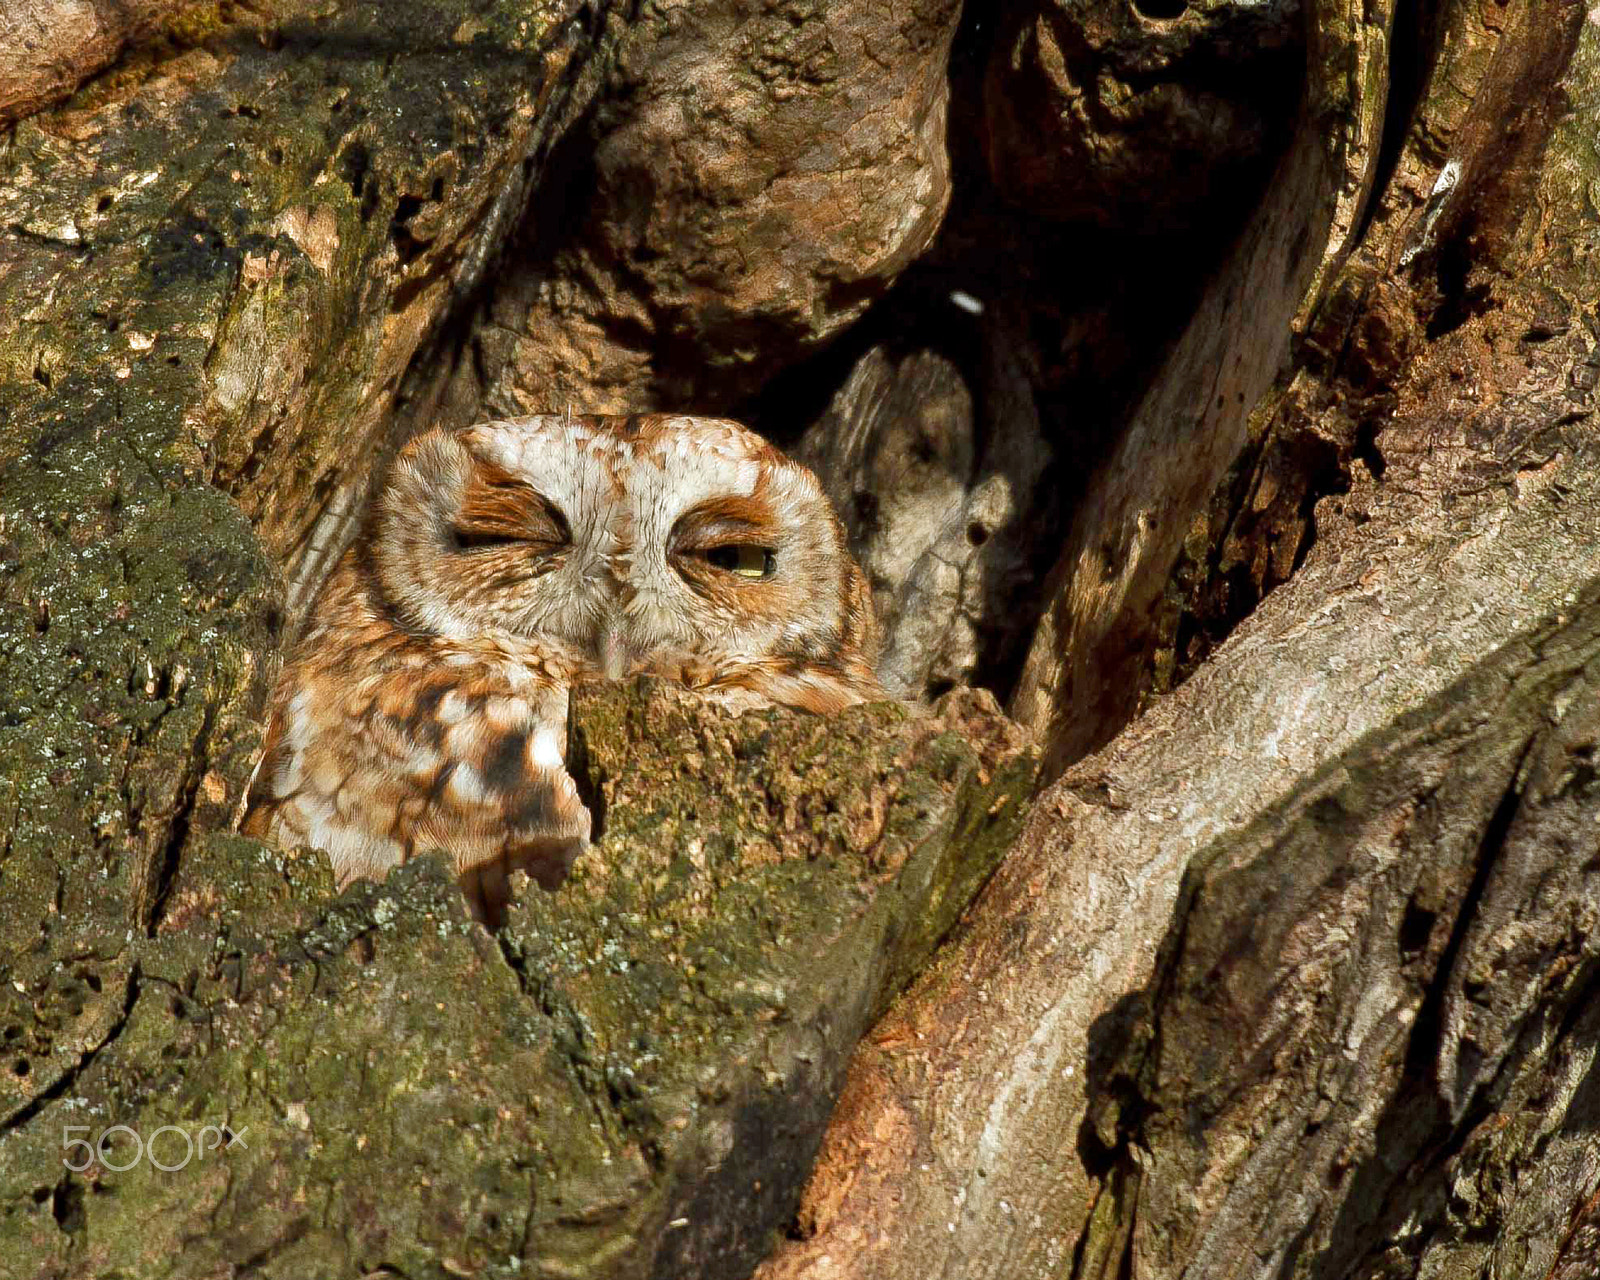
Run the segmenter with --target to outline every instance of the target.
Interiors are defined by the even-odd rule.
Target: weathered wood
[[[1378,162],[1383,103],[1383,70],[1393,3],[1352,7],[1327,0],[1310,19],[1308,87],[1294,139],[1257,212],[1105,464],[1097,470],[1078,509],[1053,578],[1052,602],[1042,619],[1010,709],[1045,741],[1047,777],[1106,740],[1133,713],[1145,685],[1165,587],[1189,527],[1244,446],[1248,421],[1285,368],[1291,350],[1292,321],[1307,304],[1307,288],[1346,256]]]
[[[1600,654],[1600,457],[1592,427],[1592,346],[1583,309],[1596,294],[1583,192],[1595,173],[1589,132],[1600,109],[1600,39],[1576,6],[1460,4],[1441,11],[1434,63],[1373,220],[1349,198],[1329,220],[1328,254],[1304,306],[1293,374],[1255,412],[1289,421],[1309,403],[1327,417],[1385,409],[1347,494],[1322,498],[1304,561],[1180,688],[1047,790],[1015,852],[975,907],[966,932],[877,1029],[854,1066],[801,1216],[809,1237],[777,1253],[759,1276],[1286,1276],[1566,1274],[1593,1248],[1586,1233],[1600,1176],[1593,1018],[1600,902],[1592,764]],[[1107,586],[1073,573],[1067,616],[1090,623],[1136,598],[1137,557]],[[1352,396],[1352,368],[1389,379],[1383,402]],[[1134,670],[1093,650],[1069,659],[1074,674]],[[1068,684],[1060,710],[1097,691],[1125,706],[1128,689]],[[1084,736],[1058,720],[1054,760],[1071,759]],[[1140,490],[1131,471],[1112,470],[1106,492]],[[1368,72],[1381,85],[1385,60],[1340,61]],[[1173,545],[1153,520],[1144,545]],[[1323,34],[1352,31],[1322,10]]]

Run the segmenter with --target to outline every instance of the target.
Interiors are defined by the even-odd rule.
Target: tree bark
[[[181,44],[192,42],[217,21],[216,5],[189,0],[13,0],[0,15],[0,125],[21,118],[71,94],[81,83],[114,62],[131,42],[161,38]]]
[[[278,650],[353,530],[388,451],[423,419],[477,415],[492,395],[541,395],[553,350],[575,394],[661,397],[768,382],[859,313],[903,318],[889,287],[933,238],[946,180],[944,58],[983,22],[934,0],[902,23],[881,6],[610,4],[284,2],[203,8],[80,85],[104,51],[13,100],[0,147],[0,1097],[0,1275],[469,1274],[821,1277],[1584,1276],[1600,1269],[1600,942],[1600,558],[1595,229],[1600,28],[1569,0],[1309,0],[1303,99],[1272,179],[1169,350],[1128,418],[1091,458],[1012,707],[1045,761],[980,692],[952,693],[926,719],[881,706],[822,721],[779,712],[732,719],[659,687],[621,687],[575,700],[572,748],[602,834],[559,895],[527,894],[497,936],[474,926],[436,860],[336,894],[325,858],[231,836]],[[917,693],[982,672],[999,600],[1033,556],[1026,516],[1046,505],[1066,437],[1043,382],[1034,300],[961,297],[992,315],[976,384],[960,350],[876,339],[830,389],[803,445],[842,504],[878,487],[907,524],[855,514],[889,595],[898,685]],[[1134,137],[1142,113],[1214,102],[1218,51],[1202,48],[1193,100],[1142,72],[1140,39],[1238,38],[1228,0],[1194,0],[1192,18],[1069,0],[1007,10],[985,92],[1042,83],[1078,20],[1134,33],[1107,138]],[[1075,210],[1085,187],[1026,145],[1030,109],[1069,129],[1078,65],[990,110],[995,183]],[[668,128],[634,101],[673,104],[694,160],[661,208],[634,189]],[[572,164],[604,140],[594,225],[551,247]],[[127,1155],[210,1124],[242,1140],[172,1172]],[[594,289],[564,337],[559,293],[602,260],[628,290]],[[127,1126],[86,1167],[63,1167],[66,1134]],[[935,386],[942,436],[912,470],[891,464],[929,438],[916,386]],[[861,218],[828,241],[829,183],[861,195]],[[782,189],[740,178],[736,201],[706,176],[818,170]],[[1100,176],[1123,202],[1161,146]],[[1235,167],[1260,157],[1228,130],[1200,129]],[[1284,50],[1288,8],[1244,6]],[[726,80],[749,115],[728,130],[713,91]],[[873,174],[910,174],[912,219]],[[716,249],[671,259],[680,223]],[[727,38],[697,50],[686,16]],[[964,240],[927,250],[952,273]]]
[[[1594,171],[1587,129],[1600,106],[1595,29],[1575,6],[1454,4],[1425,29],[1433,66],[1414,103],[1398,96],[1378,137],[1391,14],[1367,8],[1364,22],[1319,9],[1308,125],[1202,322],[1180,345],[1074,527],[1053,627],[1039,636],[1031,692],[1051,708],[1049,758],[1058,769],[1104,732],[1096,697],[1130,705],[1162,637],[1158,591],[1186,532],[1194,560],[1220,573],[1255,564],[1262,592],[1288,577],[1177,690],[1051,786],[964,930],[859,1053],[801,1213],[810,1236],[779,1251],[760,1276],[1552,1276],[1594,1267],[1596,1144],[1596,791],[1592,772],[1600,633],[1600,455],[1592,430],[1590,218],[1581,192]],[[1293,356],[1246,423],[1229,377],[1293,313]],[[1316,236],[1305,299],[1290,307],[1269,235]],[[1348,491],[1322,495],[1288,464],[1314,434],[1336,453]],[[1192,464],[1216,476],[1250,435],[1250,450],[1196,519]],[[1347,90],[1342,156],[1315,156],[1340,85]],[[1187,615],[1203,617],[1216,585],[1202,576]],[[1175,439],[1155,427],[1199,416],[1206,426]]]
[[[883,707],[829,719],[775,713],[736,720],[657,692],[617,689],[576,700],[573,750],[607,839],[556,900],[533,891],[496,939],[474,924],[436,859],[337,896],[320,853],[272,850],[228,834],[262,737],[262,702],[278,644],[353,526],[372,473],[405,421],[396,404],[412,358],[463,310],[522,214],[551,145],[583,110],[630,20],[623,10],[441,3],[222,14],[218,28],[17,125],[0,147],[0,430],[4,649],[0,653],[0,802],[4,807],[0,1107],[0,1275],[528,1271],[605,1276],[748,1272],[791,1211],[854,1043],[954,920],[1004,852],[1030,788],[1033,754],[986,694],[956,694],[932,720]]]

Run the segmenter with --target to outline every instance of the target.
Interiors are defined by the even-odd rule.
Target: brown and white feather
[[[518,869],[552,889],[590,841],[590,818],[563,760],[569,690],[580,682],[649,674],[678,681],[739,709],[778,704],[824,713],[885,696],[874,672],[876,633],[868,587],[846,548],[844,531],[811,473],[735,422],[686,416],[650,415],[621,419],[543,416],[424,433],[399,454],[367,529],[330,578],[275,693],[267,750],[253,786],[243,829],[284,846],[308,844],[328,850],[341,881],[378,876],[425,849],[447,852],[480,918],[496,920]]]

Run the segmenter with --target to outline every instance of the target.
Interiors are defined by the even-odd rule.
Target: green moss
[[[791,1210],[858,1034],[929,950],[1013,832],[1032,757],[1010,750],[982,758],[958,735],[881,705],[826,719],[779,711],[732,718],[671,689],[643,685],[580,694],[574,712],[604,834],[555,895],[528,888],[498,939],[472,923],[443,863],[429,856],[333,898],[326,858],[216,834],[190,843],[154,938],[103,932],[94,971],[103,999],[85,1004],[83,980],[49,1000],[44,966],[12,1012],[44,1068],[64,1034],[94,1046],[62,1076],[62,1101],[21,1126],[0,1155],[0,1260],[43,1242],[104,1274],[200,1276],[268,1251],[283,1276],[318,1270],[509,1274],[531,1259],[594,1277],[688,1268],[698,1275],[741,1274]],[[60,1124],[125,1125],[146,1138],[168,1124],[193,1136],[208,1124],[244,1133],[246,1144],[171,1173],[145,1162],[62,1178]],[[184,1151],[182,1134],[162,1135],[165,1163]],[[132,1163],[127,1134],[111,1163]],[[59,1203],[70,1227],[49,1235]],[[65,1007],[47,1027],[38,1010]]]
[[[340,4],[264,43],[230,42],[229,57],[164,98],[134,94],[87,122],[92,92],[72,104],[74,135],[48,117],[19,123],[0,162],[0,371],[0,878],[8,908],[0,917],[0,1275],[217,1275],[252,1259],[259,1274],[512,1274],[530,1258],[575,1275],[730,1272],[750,1263],[791,1207],[856,1036],[942,934],[1000,853],[1019,809],[1027,757],[972,749],[960,733],[878,706],[828,720],[778,712],[729,720],[647,688],[584,695],[578,719],[607,833],[559,895],[529,894],[498,939],[472,923],[440,862],[420,858],[381,884],[335,892],[325,856],[273,851],[227,832],[258,751],[282,608],[278,571],[258,538],[293,547],[332,479],[368,466],[393,385],[427,322],[447,306],[488,208],[539,143],[554,5]],[[170,1172],[143,1161],[73,1174],[61,1165],[66,1125],[136,1130],[232,1126],[246,1141]]]

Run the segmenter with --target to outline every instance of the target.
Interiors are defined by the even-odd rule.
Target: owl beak
[[[632,664],[628,648],[618,629],[613,627],[606,630],[601,636],[599,648],[599,663],[604,677],[609,680],[617,680],[626,675]]]

